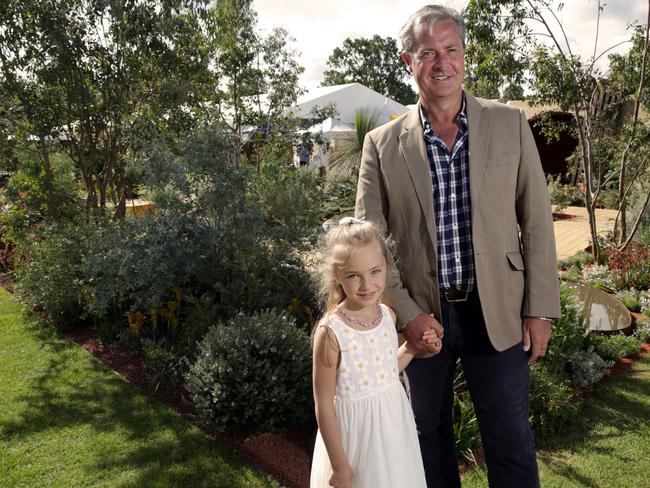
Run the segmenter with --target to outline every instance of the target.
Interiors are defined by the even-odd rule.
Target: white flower
[[[382,369],[376,373],[377,383],[380,384],[384,384],[388,378],[386,372]]]
[[[360,386],[360,390],[363,391],[368,391],[372,384],[372,380],[368,375],[364,375],[361,379]]]
[[[391,341],[391,337],[389,332],[388,330],[384,330],[382,333],[382,338],[384,341],[385,342],[389,342]]]
[[[378,367],[382,364],[383,360],[381,355],[379,352],[375,352],[372,356],[372,362],[374,367]]]
[[[343,381],[340,388],[342,396],[353,394],[355,390],[354,386],[351,382],[347,381]]]
[[[361,373],[362,373],[366,371],[366,365],[364,361],[362,360],[359,360],[355,361],[355,366],[357,370]]]
[[[349,352],[356,355],[356,354],[360,354],[362,350],[362,346],[357,340],[353,340],[349,342],[348,348]]]

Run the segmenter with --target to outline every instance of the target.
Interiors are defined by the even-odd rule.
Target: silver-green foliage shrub
[[[583,282],[588,285],[599,289],[608,293],[612,293],[617,289],[609,269],[608,267],[603,265],[593,265],[593,266],[584,268],[583,273]]]
[[[16,275],[16,283],[19,294],[25,302],[42,307],[53,322],[59,326],[70,329],[82,322],[86,317],[84,310],[84,299],[81,285],[83,278],[81,266],[82,260],[88,252],[93,233],[92,224],[71,225],[61,226],[43,226],[25,238],[22,252],[23,260],[18,267]]]
[[[284,430],[289,426],[305,424],[313,412],[311,389],[311,349],[308,335],[296,327],[293,320],[273,309],[250,315],[239,314],[226,323],[219,323],[211,327],[199,346],[199,351],[186,376],[186,387],[194,404],[207,424],[221,431],[273,431]]]
[[[582,405],[581,397],[573,389],[569,380],[564,373],[551,368],[544,362],[535,362],[530,369],[530,393],[529,408],[531,425],[536,435],[541,435],[559,432],[568,424],[574,421]]]
[[[609,360],[605,360],[598,355],[591,346],[586,350],[582,350],[575,353],[571,359],[572,377],[573,384],[580,389],[588,389],[595,385],[599,380],[605,376],[610,368],[613,366],[614,362]]]

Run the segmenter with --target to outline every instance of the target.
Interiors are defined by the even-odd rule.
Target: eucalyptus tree
[[[470,0],[464,12],[468,26],[468,78],[475,81],[485,77],[489,85],[499,89],[512,82],[518,84],[529,75],[531,92],[529,99],[534,103],[554,105],[573,114],[575,125],[573,129],[579,142],[575,156],[585,188],[584,197],[589,216],[593,253],[598,260],[600,251],[595,213],[605,191],[614,184],[620,186],[616,203],[623,223],[631,188],[638,188],[638,182],[645,174],[642,168],[647,166],[648,156],[635,157],[635,171],[630,174],[628,168],[636,142],[644,130],[638,116],[638,108],[646,89],[648,36],[647,22],[627,59],[639,77],[622,88],[607,81],[607,74],[599,70],[597,62],[615,46],[611,46],[600,52],[597,51],[600,21],[605,5],[599,0],[594,6],[597,17],[593,54],[586,60],[575,53],[559,14],[565,4],[550,0]],[[629,243],[638,227],[638,222],[628,234],[625,225],[619,226],[618,243],[621,248]],[[628,100],[634,105],[633,116],[625,121],[617,117],[621,104]],[[546,126],[545,131],[553,133],[553,127]],[[647,208],[648,194],[643,209]]]
[[[83,184],[87,215],[103,214],[110,199],[116,204],[115,216],[123,216],[126,198],[137,179],[129,169],[129,161],[134,160],[150,140],[161,137],[171,141],[194,126],[195,108],[215,81],[207,66],[207,46],[200,20],[208,0],[141,0],[130,2],[119,0],[4,0],[0,9],[0,83],[3,94],[11,94],[15,110],[1,114],[17,145],[37,148],[47,175],[50,155],[56,151],[64,151],[74,162]]]
[[[220,81],[213,97],[215,110],[214,115],[231,132],[233,143],[233,157],[238,164],[241,156],[244,126],[264,126],[265,130],[281,129],[289,120],[284,117],[285,109],[293,105],[302,91],[297,81],[304,69],[297,61],[298,53],[290,47],[291,39],[286,30],[277,28],[265,36],[259,33],[257,27],[257,15],[250,0],[217,0],[209,16],[208,30],[213,68]]]

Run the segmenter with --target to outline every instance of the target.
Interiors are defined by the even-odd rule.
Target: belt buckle
[[[468,299],[468,292],[466,291],[459,290],[455,288],[450,288],[444,292],[445,299],[450,303],[466,302]]]

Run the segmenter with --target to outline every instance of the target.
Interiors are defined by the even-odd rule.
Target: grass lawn
[[[0,487],[167,487],[270,487],[279,486],[275,481],[245,465],[228,450],[222,447],[166,407],[144,395],[73,343],[63,338],[55,330],[32,325],[23,317],[21,307],[4,290],[0,290]]]
[[[581,416],[574,425],[570,426],[559,435],[538,441],[538,459],[540,471],[541,486],[545,488],[595,487],[620,488],[650,487],[650,355],[646,355],[623,374],[610,380],[605,386],[592,393],[587,400]],[[487,487],[487,476],[482,468],[469,474],[463,479],[463,488]]]

